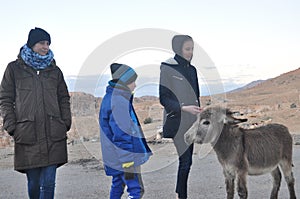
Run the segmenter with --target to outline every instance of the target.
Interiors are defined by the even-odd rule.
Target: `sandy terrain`
[[[69,146],[69,163],[59,169],[58,168],[57,179],[56,198],[60,199],[71,198],[79,199],[82,198],[109,198],[109,190],[111,178],[106,176],[103,170],[102,164],[99,160],[100,156],[100,146],[99,142],[85,142]],[[154,153],[150,161],[143,166],[143,177],[145,188],[144,199],[152,199],[157,198],[168,199],[176,198],[174,193],[177,167],[177,157],[173,143],[168,142],[157,144],[149,144]],[[215,153],[206,149],[203,145],[196,145],[192,168],[189,183],[189,199],[214,199],[225,198],[225,185],[221,167],[217,161]],[[25,175],[19,173],[13,170],[13,147],[0,149],[0,198],[9,199],[26,198],[27,196]],[[264,176],[249,177],[248,182],[249,198],[257,199],[260,198],[268,198],[271,190],[272,182],[270,175],[262,175]],[[296,193],[300,198],[300,145],[294,145],[294,175],[296,179]],[[279,198],[284,199],[288,198],[288,191],[284,180],[281,185],[280,196]],[[300,141],[299,136],[294,141]]]

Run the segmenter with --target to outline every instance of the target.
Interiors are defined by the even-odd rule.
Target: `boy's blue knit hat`
[[[111,73],[112,75],[112,79],[115,80],[119,81],[127,85],[133,82],[137,79],[137,75],[135,71],[130,67],[128,65],[116,63],[114,63],[110,65]]]
[[[51,38],[49,33],[44,30],[40,28],[35,27],[35,29],[31,29],[28,36],[27,45],[30,49],[31,48],[37,43],[41,41],[48,41],[50,46],[51,42]]]

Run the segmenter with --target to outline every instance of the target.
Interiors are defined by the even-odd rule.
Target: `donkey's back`
[[[290,169],[288,168],[292,166],[292,137],[286,127],[282,125],[278,124],[270,124],[254,129],[245,130],[244,137],[245,155],[247,159],[249,168],[248,169],[248,175],[258,175],[269,172],[273,170],[278,166],[279,166],[284,170]]]

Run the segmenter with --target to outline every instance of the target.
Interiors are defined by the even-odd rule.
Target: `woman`
[[[187,197],[187,184],[190,168],[192,164],[193,144],[189,146],[184,142],[184,134],[191,126],[196,119],[196,114],[201,112],[199,96],[200,96],[197,73],[195,67],[190,64],[193,56],[194,43],[192,38],[187,35],[175,35],[172,40],[172,48],[176,56],[162,63],[161,67],[159,93],[160,102],[164,107],[165,111],[164,117],[163,136],[166,138],[172,138],[174,142],[179,158],[179,163],[176,188],[177,198],[183,199]]]
[[[53,53],[49,48],[51,41],[50,35],[44,30],[40,28],[36,28],[29,31],[28,41],[20,50],[17,60],[8,64],[1,83],[0,92],[0,103],[3,116],[3,125],[6,131],[14,138],[15,144],[15,148],[14,169],[20,172],[26,173],[28,182],[28,194],[31,199],[35,199],[54,198],[56,169],[67,162],[67,157],[66,132],[70,129],[71,123],[70,99],[66,84],[61,70],[56,65]]]

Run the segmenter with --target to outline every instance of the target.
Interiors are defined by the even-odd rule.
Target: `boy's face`
[[[131,91],[132,93],[136,87],[136,85],[135,81],[129,84],[127,84],[127,86]]]

